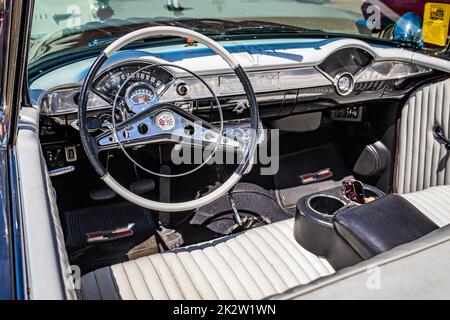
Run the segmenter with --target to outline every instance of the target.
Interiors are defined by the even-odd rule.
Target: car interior
[[[399,46],[348,37],[289,37],[215,40],[192,30],[188,21],[174,26],[165,25],[134,28],[93,57],[73,58],[46,68],[35,66],[29,76],[29,104],[21,108],[17,145],[17,174],[27,246],[30,296],[35,298],[58,297],[70,299],[272,299],[377,297],[380,291],[367,288],[367,269],[380,268],[383,278],[383,297],[421,292],[432,296],[448,292],[448,283],[432,290],[405,277],[436,279],[448,270],[450,238],[450,157],[450,62]],[[175,163],[173,153],[207,149],[212,144],[214,153],[242,159],[234,162]],[[69,286],[74,273],[80,277]],[[154,42],[143,40],[157,36]]]

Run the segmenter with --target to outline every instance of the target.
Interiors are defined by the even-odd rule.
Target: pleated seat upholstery
[[[260,299],[280,294],[298,286],[307,284],[319,278],[329,276],[335,272],[327,261],[314,255],[303,248],[295,241],[293,234],[294,218],[204,243],[149,256],[99,269],[82,277],[79,297],[85,299]],[[401,195],[440,227],[450,224],[450,186],[437,186],[422,191]]]
[[[431,187],[450,184],[450,156],[444,145],[438,142],[434,137],[434,127],[442,127],[445,135],[450,136],[450,79],[425,85],[414,92],[409,98],[402,110],[398,142],[398,152],[396,174],[396,193],[405,194],[427,189]]]
[[[450,185],[444,185],[446,186],[441,186],[429,188],[422,191],[401,195],[406,199],[424,214],[440,227],[450,224]]]
[[[160,254],[156,254],[97,270],[86,275],[82,279],[81,298],[86,299],[261,299],[285,291],[290,288],[310,282],[318,278],[332,274],[334,270],[327,261],[312,254],[301,247],[293,237],[293,218],[209,242],[178,249]]]

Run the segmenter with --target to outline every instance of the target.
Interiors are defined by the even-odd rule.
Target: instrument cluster
[[[99,75],[94,83],[93,90],[95,93],[110,103],[116,102],[116,107],[126,110],[131,113],[138,113],[150,107],[158,102],[158,96],[172,83],[174,79],[173,75],[163,68],[155,65],[131,63],[132,64],[123,65],[109,69]]]

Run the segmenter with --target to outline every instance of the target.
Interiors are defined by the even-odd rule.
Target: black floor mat
[[[65,231],[65,240],[70,262],[72,265],[78,265],[81,269],[83,274],[101,267],[152,254],[157,252],[155,224],[149,211],[145,209],[129,203],[123,203],[98,207],[94,207],[66,212],[62,216],[63,224]],[[130,237],[114,240],[110,242],[91,244],[87,243],[87,238],[86,234],[91,232],[111,230],[129,225],[127,224],[134,224],[132,228],[134,234]]]
[[[295,208],[297,201],[305,195],[339,186],[342,180],[353,177],[351,171],[347,169],[344,162],[338,152],[334,144],[330,143],[313,148],[280,157],[279,171],[274,178],[277,191],[277,196],[281,206],[286,209],[290,209]],[[314,183],[303,185],[299,176],[306,174],[316,172],[329,167],[334,175],[330,179]]]
[[[275,194],[257,185],[249,183],[238,183],[233,190],[233,197],[239,212],[243,215],[259,215],[269,219],[272,223],[293,217],[279,206]],[[190,221],[191,225],[201,225],[218,234],[224,234],[235,223],[233,218],[232,211],[228,195],[226,195],[213,202],[198,209],[196,213]]]

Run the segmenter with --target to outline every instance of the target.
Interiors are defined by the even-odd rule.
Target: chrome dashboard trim
[[[265,93],[297,89],[331,86],[332,82],[325,77],[314,67],[276,70],[257,71],[249,72],[248,75],[256,93]],[[206,87],[198,80],[193,77],[175,77],[173,81],[160,93],[159,102],[173,102],[202,99],[211,97]],[[41,101],[41,115],[60,115],[78,112],[78,105],[73,101],[64,101],[63,97],[58,97],[63,100],[56,107],[47,101],[55,94],[67,93],[67,97],[74,97],[80,90],[80,86],[64,86],[55,88],[45,94]],[[237,77],[230,73],[223,73],[223,74],[203,76],[202,78],[207,82],[220,98],[241,95],[245,94],[244,90]],[[88,110],[97,110],[106,109],[112,107],[100,95],[94,92],[90,101],[90,105],[95,103],[91,99],[101,99],[106,104],[98,107],[88,107]],[[185,82],[190,88],[188,95],[180,96],[177,92],[177,86],[181,82]],[[67,108],[60,107],[62,102],[68,104]],[[106,69],[110,70],[115,67],[119,67],[121,63]],[[108,71],[104,70],[97,78],[102,76]],[[129,60],[126,64],[130,64]]]
[[[67,85],[69,86],[62,86],[51,90],[46,93],[45,94],[40,101],[40,113],[43,115],[49,115],[54,116],[67,114],[72,113],[76,113],[78,110],[78,105],[75,100],[75,96],[79,94],[81,87],[79,86]],[[103,110],[111,107],[111,105],[96,93],[91,92],[89,100],[90,104],[89,110]],[[52,99],[58,100],[57,102],[53,103]],[[63,104],[69,106],[67,107],[63,107]],[[95,106],[91,105],[95,103]]]
[[[374,61],[368,66],[355,76],[355,83],[378,81],[397,80],[426,74],[433,72],[431,68],[421,66],[417,64],[410,63],[398,61]]]
[[[248,76],[256,93],[264,93],[288,90],[309,88],[333,85],[332,83],[313,67],[302,68],[278,70],[271,70],[252,72],[248,72]],[[244,90],[237,77],[231,74],[219,74],[221,75],[206,76],[202,78],[211,86],[211,88],[216,92],[218,97],[225,97],[245,94]],[[187,84],[190,88],[189,94],[181,96],[177,93],[175,84],[166,91],[160,98],[161,101],[195,100],[198,99],[211,98],[206,89],[198,80],[196,80],[192,77],[187,77],[183,78],[178,78],[177,81],[181,81]]]
[[[271,69],[247,72],[256,94],[334,86],[336,79],[332,78],[317,66]],[[433,69],[408,62],[391,60],[391,61],[374,61],[368,66],[361,70],[354,76],[355,84],[367,82],[395,80],[431,73]],[[159,102],[173,102],[188,101],[211,98],[206,89],[196,78],[174,72],[167,68],[163,69],[174,77],[159,93]],[[79,85],[68,85],[51,89],[43,95],[40,103],[42,115],[54,116],[75,113],[79,109],[73,98],[80,90]],[[231,72],[219,72],[212,75],[208,73],[201,75],[216,93],[219,98],[238,96],[245,94],[242,86],[236,76]],[[128,60],[124,62],[119,62],[109,66],[98,75],[97,80],[115,68],[132,64],[150,65],[157,62],[142,59],[140,60]],[[112,107],[105,99],[96,93],[90,100],[90,105],[87,110],[103,110]],[[181,82],[186,83],[190,88],[188,94],[183,96],[177,93],[177,85]],[[56,94],[61,101],[52,105],[46,104],[50,97]]]
[[[340,94],[342,96],[347,96],[351,94],[352,93],[355,86],[355,80],[352,74],[348,72],[344,72],[337,75],[335,81],[335,88],[339,95]],[[350,83],[349,88],[345,91],[339,87],[340,85],[340,81],[342,78],[346,78],[349,79]]]

